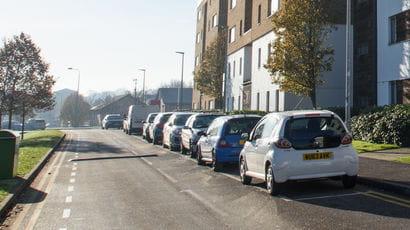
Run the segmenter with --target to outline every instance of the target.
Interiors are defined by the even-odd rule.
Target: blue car
[[[199,165],[203,165],[206,162],[212,163],[214,171],[220,171],[225,163],[238,163],[239,155],[245,142],[241,137],[241,133],[249,133],[261,118],[261,116],[253,115],[235,115],[233,116],[224,116],[216,118],[209,126],[207,130],[199,140],[197,146],[198,144],[197,160]]]

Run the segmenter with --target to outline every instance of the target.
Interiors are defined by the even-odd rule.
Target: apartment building
[[[202,60],[206,49],[217,37],[219,31],[226,28],[227,18],[227,6],[228,0],[204,0],[197,6],[197,18],[196,33],[195,56],[195,65],[194,72],[199,65]],[[199,91],[196,86],[194,81],[194,86],[192,102],[192,108],[196,110],[211,110],[216,109],[217,105],[215,99],[215,98],[206,95]]]
[[[272,31],[272,25],[271,18],[276,11],[280,9],[281,0],[230,0],[228,4],[228,18],[227,25],[229,29],[227,57],[227,68],[226,107],[228,111],[235,110],[248,110],[281,111],[299,108],[312,108],[310,98],[303,98],[292,94],[279,91],[279,86],[272,83],[271,77],[268,71],[263,67],[266,63],[271,50],[271,43],[275,40],[276,36]],[[334,62],[332,71],[324,74],[325,84],[317,87],[317,101],[319,107],[343,106],[345,97],[345,25],[338,23],[337,28],[330,36],[328,43],[332,44],[335,51]],[[335,12],[340,13],[345,5],[342,3],[335,7]],[[344,21],[344,16],[343,14],[336,18]]]

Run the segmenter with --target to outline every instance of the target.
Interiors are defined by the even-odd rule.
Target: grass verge
[[[399,146],[392,144],[376,144],[362,141],[354,140],[352,144],[353,144],[353,146],[359,153],[368,152],[378,151],[382,150],[389,149],[399,148]]]
[[[393,161],[404,163],[410,164],[410,157],[404,157],[400,158]]]
[[[32,131],[25,134],[24,139],[20,142],[18,167],[17,174],[22,177],[31,171],[37,164],[40,160],[59,140],[64,134],[62,131],[56,130],[42,130],[40,131]],[[7,196],[15,184],[20,180],[16,178],[14,179],[0,180],[0,202]]]

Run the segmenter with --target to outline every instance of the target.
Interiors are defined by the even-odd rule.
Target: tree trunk
[[[9,111],[9,115],[8,128],[11,129],[12,121],[12,115],[13,113],[11,109]]]
[[[316,93],[316,87],[313,87],[311,92],[310,95],[310,100],[311,98],[313,108],[315,109],[317,108]]]

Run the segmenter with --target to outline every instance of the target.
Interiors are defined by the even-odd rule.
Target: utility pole
[[[134,86],[134,97],[137,98],[137,83],[138,79],[136,77],[134,80],[133,78]]]
[[[346,77],[345,81],[346,85],[345,92],[345,123],[348,129],[349,130],[350,130],[351,102],[351,89],[350,91],[351,83],[351,31],[351,0],[347,0],[346,15]]]

